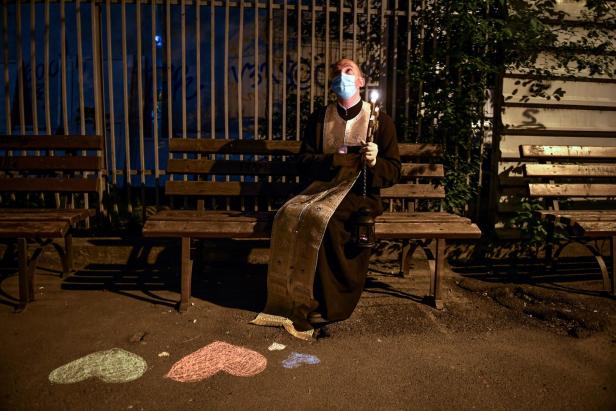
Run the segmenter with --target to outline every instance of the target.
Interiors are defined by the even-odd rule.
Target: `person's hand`
[[[368,167],[374,167],[377,161],[378,147],[374,142],[367,142],[369,143],[364,143],[362,148],[360,152],[362,156]]]

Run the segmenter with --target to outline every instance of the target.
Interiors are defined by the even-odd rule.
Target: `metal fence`
[[[422,36],[413,18],[413,1],[347,0],[277,0],[255,1],[157,0],[16,1],[2,0],[2,46],[3,87],[0,95],[5,107],[0,117],[0,134],[103,134],[106,142],[105,152],[109,183],[119,187],[138,186],[156,188],[158,202],[158,189],[164,183],[168,137],[244,139],[299,139],[303,120],[318,105],[331,98],[328,86],[328,65],[344,56],[356,59],[368,77],[368,88],[381,88],[386,111],[403,122],[415,109],[410,100],[408,87],[398,87],[405,82],[403,68],[408,66],[415,36]]]

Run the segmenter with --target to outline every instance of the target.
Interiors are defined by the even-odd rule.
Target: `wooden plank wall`
[[[532,84],[539,79],[518,71],[507,72],[503,81],[503,100],[502,121],[504,128],[498,137],[500,154],[498,165],[498,186],[493,195],[496,207],[495,229],[498,236],[505,238],[517,238],[520,232],[505,228],[505,222],[520,210],[520,203],[526,197],[529,179],[522,178],[523,164],[520,160],[520,145],[530,144],[539,145],[580,145],[616,147],[616,79],[605,75],[591,75],[587,69],[572,76],[563,69],[551,69],[555,61],[551,52],[542,52],[537,60],[536,67],[551,70],[551,76],[541,81],[548,86],[546,93],[551,95],[554,90],[562,89],[565,93],[560,99],[542,97],[533,95]],[[568,23],[576,26],[574,36],[584,32],[585,21],[581,12],[581,4],[570,1],[558,2],[560,7],[569,14]],[[612,53],[616,52],[616,30],[612,30]]]

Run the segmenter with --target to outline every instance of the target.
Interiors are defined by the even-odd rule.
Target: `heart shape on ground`
[[[109,350],[96,352],[80,358],[53,370],[49,375],[49,379],[51,383],[62,384],[67,384],[79,382],[87,379],[95,377],[107,383],[122,383],[136,380],[144,374],[147,368],[147,363],[143,358],[133,353],[118,348],[114,348]]]
[[[210,377],[218,372],[223,371],[229,374],[240,377],[246,377],[253,376],[260,373],[266,368],[267,360],[264,356],[257,352],[246,348],[219,341],[216,341],[184,357],[173,365],[165,377],[181,382],[196,382]]]

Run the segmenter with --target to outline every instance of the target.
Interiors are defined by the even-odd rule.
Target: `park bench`
[[[29,301],[34,300],[34,273],[38,260],[46,246],[54,246],[62,260],[62,275],[69,274],[73,269],[72,228],[96,214],[96,210],[89,207],[89,193],[97,193],[99,208],[102,203],[103,177],[103,138],[99,136],[66,136],[44,135],[11,136],[3,135],[0,140],[0,239],[9,242],[9,246],[16,246],[19,269],[19,299],[18,310],[23,310]],[[37,245],[33,253],[28,253],[28,242]],[[56,243],[59,238],[63,244]]]
[[[584,245],[596,259],[602,274],[604,290],[614,296],[614,283],[616,267],[616,183],[616,147],[536,145],[520,145],[521,159],[524,163],[524,176],[528,178],[529,198],[534,199],[543,199],[546,209],[535,211],[536,216],[548,222],[548,234],[546,242],[546,266],[553,269],[558,258],[566,246],[574,242]],[[609,269],[600,248],[595,245],[597,240],[605,239],[609,241],[609,253],[611,257],[611,269]],[[560,232],[565,235],[566,241],[560,242],[554,253],[555,234]]]
[[[174,138],[169,141],[170,158],[167,167],[168,180],[165,186],[165,194],[170,197],[186,197],[186,201],[176,201],[176,204],[188,205],[189,209],[173,209],[160,211],[146,221],[143,230],[144,237],[178,238],[181,242],[181,298],[178,310],[185,312],[190,304],[192,270],[191,239],[251,238],[269,238],[275,210],[289,198],[300,191],[297,166],[294,160],[300,149],[299,141],[187,139]],[[480,230],[469,219],[441,211],[424,211],[436,206],[445,196],[444,188],[437,182],[445,175],[443,165],[435,162],[442,154],[439,145],[399,144],[399,151],[403,162],[401,183],[380,191],[390,209],[376,220],[376,234],[378,239],[403,240],[403,247],[400,257],[402,275],[408,273],[410,257],[417,248],[423,249],[428,258],[431,271],[431,283],[428,301],[438,307],[442,306],[439,284],[444,270],[446,239],[472,239],[480,237]],[[429,248],[429,240],[436,240],[435,253]]]

